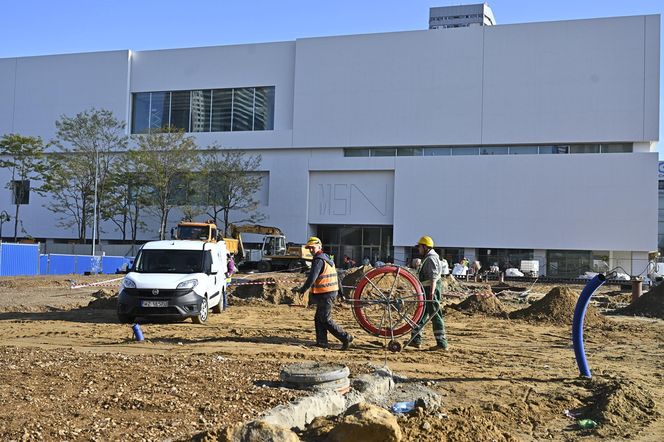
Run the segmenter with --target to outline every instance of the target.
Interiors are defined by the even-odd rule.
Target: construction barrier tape
[[[119,277],[121,278],[116,278],[109,280],[92,283],[86,284],[73,285],[69,288],[73,289],[86,287],[97,286],[116,286],[119,284],[117,283],[113,284],[109,284],[109,283],[122,280],[125,277]]]
[[[278,282],[276,281],[262,281],[260,282],[232,282],[227,285],[231,286],[250,285],[266,285],[275,284]]]

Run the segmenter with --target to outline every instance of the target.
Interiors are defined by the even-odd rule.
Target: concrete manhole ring
[[[312,385],[341,380],[348,377],[350,373],[348,367],[340,364],[311,362],[293,364],[286,366],[281,370],[280,376],[281,380],[287,383],[300,385],[305,384]]]

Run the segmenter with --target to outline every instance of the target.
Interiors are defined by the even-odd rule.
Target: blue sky
[[[471,1],[373,0],[243,0],[237,1],[221,0],[63,0],[6,0],[1,3],[0,58],[11,57],[123,49],[142,50],[291,40],[306,37],[427,29],[429,7],[475,3]],[[498,24],[576,19],[626,15],[661,14],[664,10],[664,0],[494,0],[489,2]],[[664,140],[664,102],[661,97],[664,86],[664,70],[660,65],[660,140]],[[660,147],[660,159],[663,159],[664,147]]]

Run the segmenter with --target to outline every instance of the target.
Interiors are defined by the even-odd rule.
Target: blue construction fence
[[[39,254],[39,244],[26,244],[0,243],[0,276],[39,275],[82,274],[87,272],[92,273],[113,274],[130,266],[134,258],[122,256],[99,256],[55,254]]]

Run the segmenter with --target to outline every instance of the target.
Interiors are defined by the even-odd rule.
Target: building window
[[[508,153],[508,147],[483,147],[481,148],[480,149],[480,154],[483,155],[507,155]]]
[[[373,148],[375,149],[371,149],[371,156],[376,157],[391,157],[396,156],[396,148]]]
[[[17,205],[25,205],[29,204],[30,188],[30,180],[13,180],[10,185],[12,192],[12,204]]]
[[[275,90],[274,86],[244,88],[183,91],[143,92],[133,94],[132,119],[132,133],[138,134],[156,131],[169,126],[189,132],[210,132],[274,130],[274,108]]]
[[[347,157],[368,157],[370,156],[369,149],[344,149],[344,156]]]
[[[509,149],[509,154],[512,155],[536,154],[538,154],[538,146],[510,146]]]

